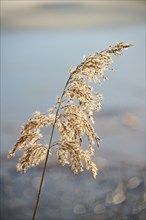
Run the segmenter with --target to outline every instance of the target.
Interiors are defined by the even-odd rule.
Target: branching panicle
[[[91,158],[94,153],[94,146],[95,144],[99,145],[100,138],[96,134],[94,130],[94,122],[93,113],[98,112],[101,108],[101,104],[103,97],[101,94],[94,90],[90,83],[92,82],[100,84],[102,80],[108,79],[104,72],[109,69],[109,65],[113,62],[111,55],[121,55],[121,51],[128,48],[133,45],[129,44],[119,43],[112,47],[111,46],[106,50],[85,57],[82,63],[75,68],[70,70],[70,75],[61,97],[57,99],[55,107],[49,110],[47,115],[39,112],[34,113],[33,117],[28,122],[22,126],[21,134],[14,147],[10,152],[8,156],[9,158],[15,156],[16,150],[23,150],[24,152],[23,156],[19,160],[19,162],[16,169],[24,173],[29,168],[37,165],[46,158],[49,159],[47,153],[50,153],[51,146],[56,146],[56,154],[59,161],[63,166],[66,164],[70,164],[72,171],[77,175],[79,171],[83,171],[84,167],[92,172],[94,178],[96,178],[98,168]],[[46,145],[41,144],[42,137],[41,128],[50,126],[53,126],[50,144]],[[60,132],[60,140],[54,145],[51,143],[55,127]],[[82,145],[84,136],[86,136],[88,141],[88,146],[86,150],[84,150]]]

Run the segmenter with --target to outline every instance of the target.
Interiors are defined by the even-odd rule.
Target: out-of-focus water
[[[7,151],[15,142],[19,134],[20,125],[30,117],[32,113],[37,110],[44,112],[55,103],[56,95],[59,95],[68,77],[68,69],[79,64],[82,60],[83,55],[91,54],[97,51],[105,49],[109,46],[121,41],[131,43],[135,46],[124,52],[122,57],[114,57],[114,64],[112,65],[116,71],[109,73],[109,81],[103,82],[103,86],[98,89],[103,93],[105,98],[103,104],[103,113],[107,114],[111,114],[114,120],[114,114],[118,116],[118,112],[133,111],[137,116],[140,124],[138,129],[139,134],[137,142],[134,147],[136,153],[140,158],[143,154],[144,150],[144,95],[145,80],[144,73],[145,51],[144,43],[145,31],[144,25],[132,26],[116,28],[80,30],[69,31],[65,30],[59,31],[30,30],[26,31],[6,30],[2,30],[1,39],[1,50],[2,54],[1,63],[1,81],[2,91],[1,95],[2,111],[2,151]],[[129,131],[125,130],[122,137],[128,138],[133,142],[134,133],[128,135]],[[103,141],[104,141],[104,130],[102,127],[97,129],[101,132]],[[111,143],[114,143],[114,136],[111,135]],[[111,150],[115,150],[113,146]],[[126,152],[129,150],[126,147]],[[126,141],[122,139],[123,143]],[[103,125],[106,127],[106,123]]]
[[[97,88],[104,96],[103,107],[101,111],[95,114],[95,129],[102,140],[99,148],[95,148],[95,155],[93,159],[99,170],[97,178],[93,179],[90,173],[85,170],[75,177],[70,169],[69,165],[62,167],[58,162],[53,152],[49,159],[44,185],[37,215],[37,219],[111,219],[144,220],[146,196],[145,187],[145,64],[145,26],[144,22],[145,6],[144,1],[114,1],[82,1],[77,2],[31,1],[3,1],[1,17],[2,22],[1,37],[1,144],[1,185],[0,196],[1,209],[0,220],[10,219],[15,220],[31,219],[38,191],[42,169],[42,165],[28,170],[24,176],[17,172],[15,166],[18,160],[19,154],[13,159],[7,161],[6,156],[18,138],[21,125],[31,117],[32,112],[37,111],[45,112],[54,105],[56,96],[60,94],[68,78],[68,70],[81,62],[83,55],[92,54],[118,42],[127,42],[135,45],[127,51],[123,51],[123,57],[114,57],[114,62],[112,66],[116,71],[107,73],[110,79]],[[47,134],[48,140],[50,129]]]

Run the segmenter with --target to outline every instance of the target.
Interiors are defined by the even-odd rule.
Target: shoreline
[[[2,27],[10,29],[14,28],[19,29],[48,29],[50,30],[69,29],[98,28],[103,27],[122,26],[122,25],[126,26],[138,23],[144,22],[145,7],[145,3],[142,1],[129,1],[123,2],[119,1],[117,2],[113,1],[95,2],[71,2],[73,1],[59,3],[50,1],[49,2],[41,1],[41,3],[37,1],[31,2],[22,2],[14,1],[8,4],[2,1],[2,5],[1,12],[2,10],[1,23]]]

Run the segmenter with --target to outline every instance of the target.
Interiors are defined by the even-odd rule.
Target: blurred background
[[[55,102],[56,96],[60,94],[68,77],[69,69],[79,64],[82,60],[83,55],[88,55],[107,48],[118,42],[130,43],[134,45],[127,51],[123,51],[123,57],[114,57],[114,62],[111,67],[115,70],[107,73],[109,80],[103,83],[99,90],[104,96],[103,107],[100,113],[95,114],[96,130],[102,140],[100,148],[96,150],[94,161],[98,164],[99,172],[97,179],[93,180],[89,172],[84,172],[75,177],[67,166],[62,168],[53,156],[49,161],[40,207],[38,213],[38,219],[61,219],[132,220],[145,220],[145,205],[146,199],[144,174],[145,166],[145,43],[145,1],[136,0],[126,1],[115,0],[107,1],[12,1],[2,0],[1,5],[1,216],[1,220],[13,219],[11,220],[27,220],[31,219],[41,175],[42,167],[31,169],[23,176],[16,172],[15,166],[18,158],[7,160],[8,151],[12,148],[19,136],[20,126],[31,117],[32,112],[37,111],[46,112]]]

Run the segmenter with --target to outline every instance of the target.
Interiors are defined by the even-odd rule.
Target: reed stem
[[[50,150],[53,137],[55,126],[57,120],[58,112],[59,112],[62,101],[63,95],[64,97],[65,90],[68,85],[69,82],[71,78],[71,74],[69,78],[67,81],[62,94],[61,97],[61,98],[56,111],[55,119],[52,129],[49,143],[49,147],[48,147],[46,156],[44,165],[42,174],[40,183],[37,197],[35,206],[34,208],[32,220],[35,220],[36,218],[36,216],[38,208],[41,195],[43,183],[44,181],[45,174],[48,161]]]

